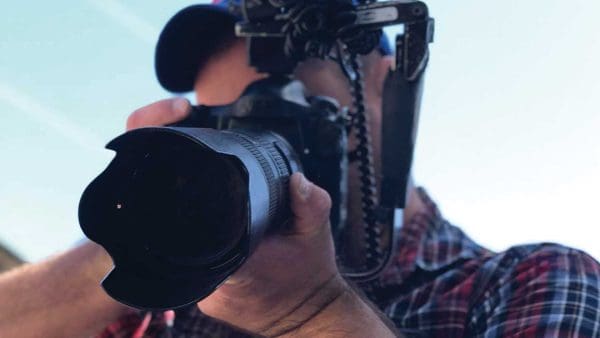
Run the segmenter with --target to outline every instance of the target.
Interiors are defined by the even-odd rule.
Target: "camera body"
[[[343,232],[343,228],[346,223],[348,154],[347,137],[348,114],[333,98],[321,96],[307,97],[302,83],[287,76],[271,76],[250,84],[238,100],[227,106],[194,106],[189,116],[184,120],[170,126],[172,127],[205,128],[236,131],[254,135],[267,132],[276,134],[286,141],[290,148],[277,146],[278,152],[285,153],[284,157],[294,159],[288,170],[292,173],[297,171],[301,172],[310,180],[327,191],[332,201],[330,220],[334,238],[339,238]],[[285,193],[280,197],[286,201],[283,205],[287,206],[287,182],[285,182]],[[275,223],[282,224],[288,220],[278,219]],[[289,209],[284,213],[289,216]]]

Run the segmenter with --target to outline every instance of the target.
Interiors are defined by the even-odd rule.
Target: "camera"
[[[358,162],[361,183],[365,257],[360,266],[349,266],[339,257],[342,274],[359,281],[372,280],[384,269],[390,259],[401,223],[412,159],[424,73],[429,55],[428,46],[433,36],[433,22],[424,3],[417,1],[354,2],[349,0],[327,1],[242,1],[243,20],[236,25],[236,34],[248,40],[248,58],[251,65],[268,76],[249,85],[237,101],[224,106],[197,106],[185,120],[171,126],[136,129],[117,137],[106,146],[117,154],[104,172],[91,182],[82,195],[79,208],[80,225],[87,237],[103,246],[113,258],[114,268],[101,283],[108,294],[124,304],[143,309],[169,309],[193,303],[209,295],[247,260],[263,238],[271,232],[284,231],[291,219],[288,197],[289,178],[295,172],[302,172],[312,181],[326,190],[332,198],[330,219],[336,248],[346,237],[348,169],[349,162]],[[379,43],[382,26],[403,23],[405,32],[396,38],[396,61],[384,84],[381,192],[376,196],[369,132],[364,109],[362,77],[358,55],[370,53]],[[312,57],[333,59],[339,64],[354,90],[354,109],[342,108],[332,97],[306,96],[302,83],[290,76],[298,63]],[[353,129],[359,142],[356,149],[348,149],[347,137]]]

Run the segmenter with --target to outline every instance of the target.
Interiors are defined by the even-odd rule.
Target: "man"
[[[183,337],[241,337],[249,334],[276,337],[391,337],[398,334],[419,337],[452,337],[471,336],[494,337],[596,337],[600,336],[600,264],[584,253],[557,245],[544,244],[516,247],[497,255],[475,244],[459,230],[443,220],[436,207],[422,189],[412,188],[396,254],[390,268],[383,273],[368,299],[341,278],[334,261],[334,252],[327,218],[330,201],[325,191],[296,174],[291,179],[290,196],[294,219],[292,231],[266,238],[248,262],[214,293],[195,306],[177,311],[171,334]],[[0,337],[77,337],[98,334],[107,337],[141,336],[142,331],[151,336],[159,336],[168,330],[163,314],[155,314],[149,323],[144,316],[113,301],[104,294],[97,283],[112,264],[105,251],[89,243],[44,262],[13,271],[0,277]],[[222,10],[236,5],[222,0],[213,7],[192,7],[181,12],[165,27],[157,51],[157,71],[163,87],[175,91],[194,90],[199,103],[209,105],[229,103],[239,96],[247,84],[263,76],[247,66],[245,43],[230,36],[235,17]],[[303,81],[310,93],[334,97],[344,105],[350,105],[348,86],[336,64],[327,61],[309,60],[298,67],[295,76]],[[379,50],[364,57],[367,106],[374,132],[380,125],[382,84],[391,60]],[[127,129],[177,122],[188,114],[190,107],[186,99],[162,100],[134,112],[127,121]],[[351,186],[350,212],[357,210],[357,189]],[[373,133],[374,144],[379,142],[379,134]],[[375,158],[379,158],[379,149],[375,149]]]

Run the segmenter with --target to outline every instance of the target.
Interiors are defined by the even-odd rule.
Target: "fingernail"
[[[172,103],[172,107],[175,113],[176,113],[180,116],[181,116],[185,115],[188,111],[191,105],[189,101],[183,97],[179,97],[179,98],[174,99]]]
[[[310,194],[311,184],[306,178],[303,173],[302,175],[301,173],[301,180],[298,188],[300,197],[303,201],[307,200]]]

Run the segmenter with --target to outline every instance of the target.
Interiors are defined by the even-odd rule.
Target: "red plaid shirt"
[[[395,262],[370,289],[369,297],[396,325],[405,336],[410,337],[600,337],[600,264],[583,252],[554,244],[541,244],[518,246],[501,253],[494,253],[477,245],[460,230],[443,219],[438,209],[422,188],[417,190],[428,209],[417,215],[402,229]],[[147,332],[149,337],[211,337],[228,338],[248,336],[202,314],[195,306],[176,311],[175,325],[169,329],[160,314],[154,317]],[[99,338],[129,337],[141,323],[142,315],[133,314],[108,327]]]

